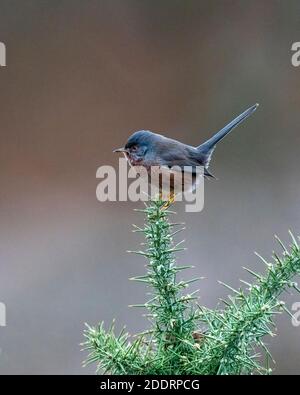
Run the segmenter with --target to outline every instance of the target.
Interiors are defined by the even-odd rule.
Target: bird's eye
[[[131,147],[131,151],[136,151],[137,150],[137,146],[136,145]]]

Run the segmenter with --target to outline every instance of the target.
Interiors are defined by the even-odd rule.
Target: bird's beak
[[[119,153],[118,152],[124,153],[128,153],[127,149],[123,148],[119,148],[112,151],[115,153]]]

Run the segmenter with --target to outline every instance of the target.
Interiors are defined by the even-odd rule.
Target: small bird
[[[151,168],[156,167],[165,172],[170,172],[173,167],[179,168],[183,174],[188,166],[192,171],[193,175],[191,189],[194,189],[197,185],[197,178],[196,167],[203,167],[204,174],[205,178],[215,178],[213,174],[208,170],[212,155],[218,142],[221,140],[248,117],[257,109],[258,104],[255,104],[241,114],[225,126],[208,140],[200,145],[195,147],[147,130],[141,130],[134,133],[128,138],[127,142],[123,148],[115,149],[114,152],[119,152],[123,153],[130,165],[137,168],[142,167],[147,169],[148,178],[148,182],[151,182]],[[175,187],[171,182],[170,192],[174,191]],[[170,201],[174,200],[174,197],[170,195]],[[182,188],[184,188],[184,184],[182,181]]]

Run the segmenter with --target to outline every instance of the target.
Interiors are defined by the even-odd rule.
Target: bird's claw
[[[174,202],[175,200],[175,195],[174,193],[170,193],[168,197],[167,201],[165,201],[162,207],[163,211],[164,210],[168,209]]]

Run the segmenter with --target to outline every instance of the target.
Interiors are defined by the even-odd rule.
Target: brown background
[[[81,369],[81,362],[86,355],[79,351],[84,321],[94,324],[103,319],[108,323],[115,317],[119,328],[125,323],[130,332],[142,330],[148,324],[137,310],[127,308],[127,304],[145,301],[144,287],[127,281],[130,276],[143,273],[143,259],[125,253],[139,245],[140,237],[130,232],[131,224],[142,220],[132,209],[140,204],[124,203],[98,203],[95,196],[97,167],[103,164],[118,165],[112,149],[123,144],[131,131],[143,128],[160,131],[191,144],[198,144],[250,105],[259,101],[260,107],[257,113],[218,146],[210,168],[219,180],[206,183],[204,212],[187,215],[178,203],[178,219],[187,222],[186,240],[187,252],[180,256],[180,262],[196,265],[192,276],[206,276],[201,283],[201,303],[213,308],[228,292],[216,283],[218,279],[238,287],[239,278],[249,278],[240,267],[247,266],[260,271],[264,268],[253,255],[254,249],[268,257],[276,246],[272,235],[276,233],[288,241],[288,228],[300,233],[299,131],[300,69],[291,66],[291,44],[300,40],[300,1],[254,0],[250,2],[234,0],[151,0],[43,0],[0,0],[0,39],[7,44],[7,68],[0,68],[0,152],[1,206],[0,245],[0,300],[7,305],[7,328],[0,328],[0,373],[93,373],[95,368]],[[276,373],[300,373],[300,329],[293,327],[287,314],[278,317],[278,338],[268,339],[277,364]],[[300,299],[299,295],[284,295],[288,307]]]

